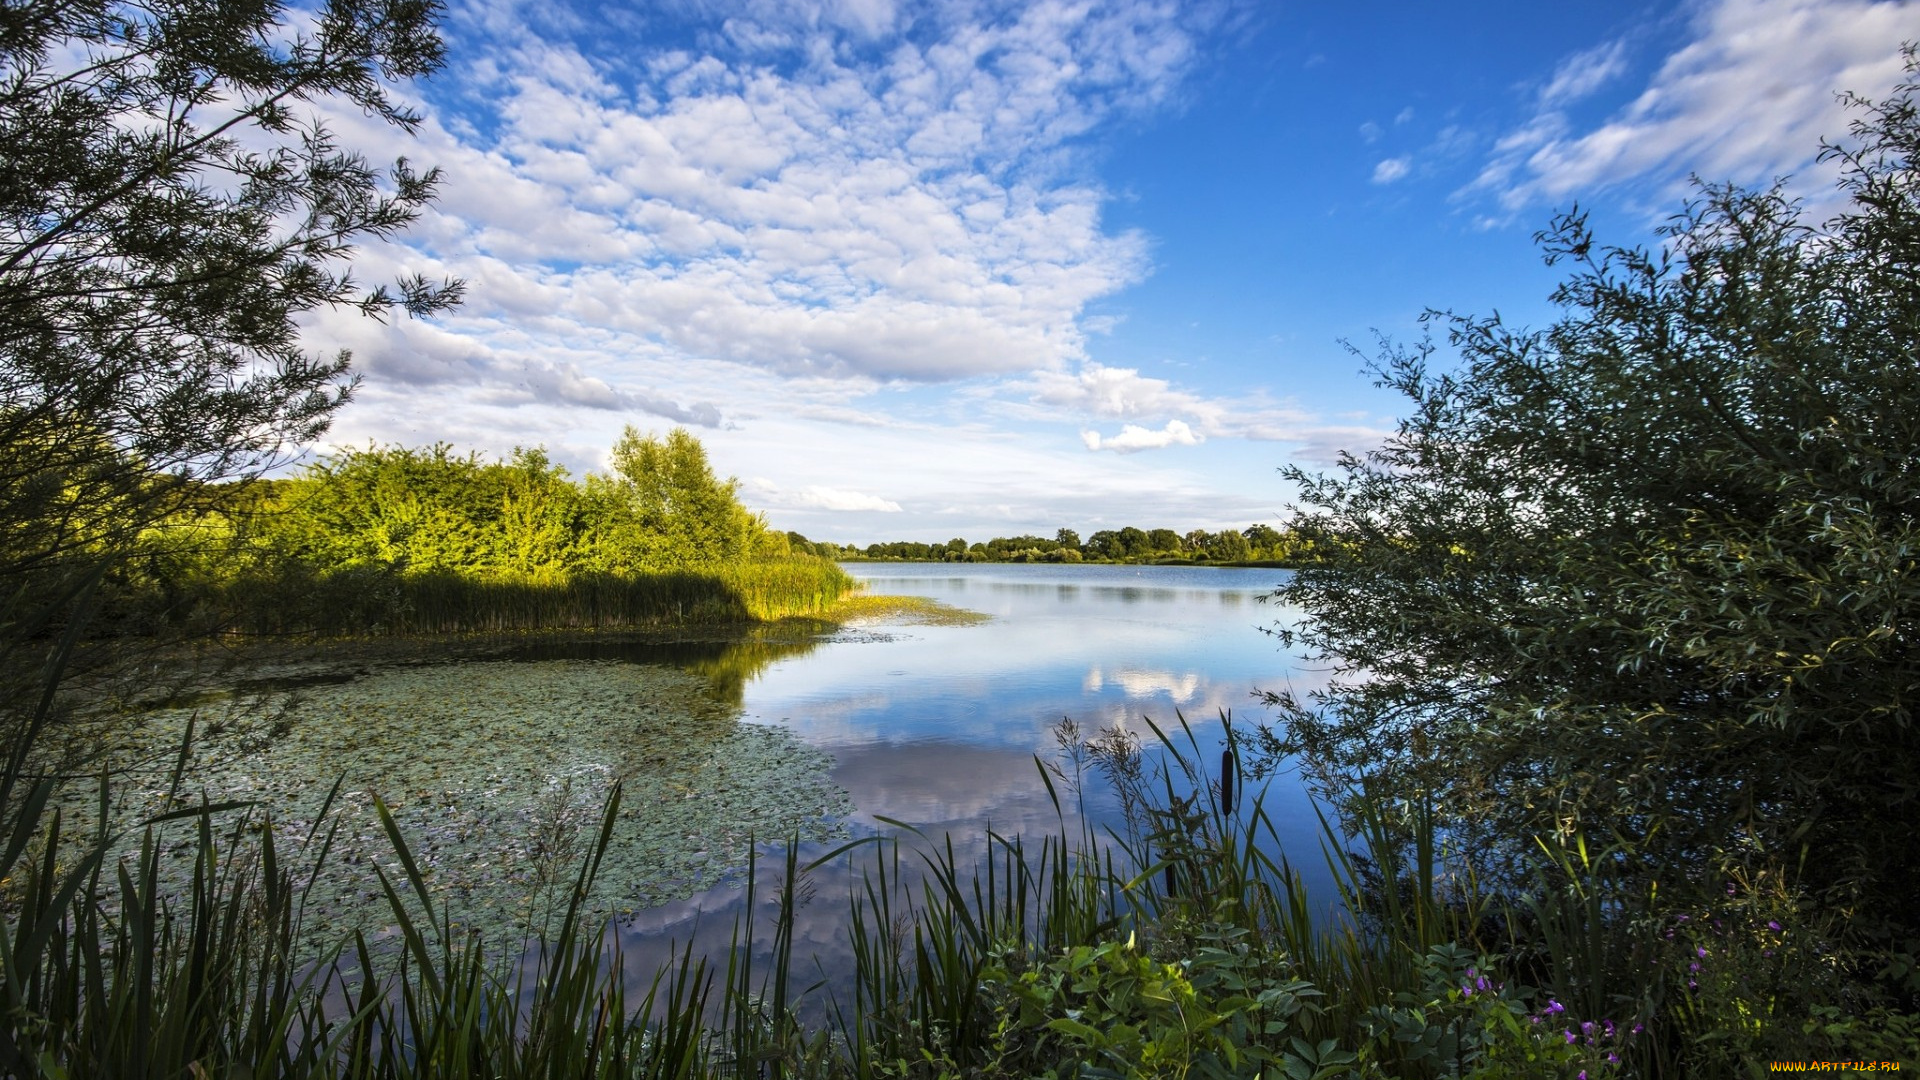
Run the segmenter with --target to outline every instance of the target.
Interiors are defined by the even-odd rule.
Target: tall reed
[[[377,806],[397,867],[380,873],[394,929],[314,956],[296,951],[305,899],[323,865],[330,824],[313,826],[322,859],[303,881],[293,878],[265,824],[243,806],[187,806],[149,822],[137,857],[106,866],[109,836],[64,845],[48,782],[9,771],[4,863],[9,930],[0,943],[0,1071],[19,1076],[854,1078],[1017,1075],[1405,1077],[1619,1075],[1636,1062],[1647,1074],[1684,1075],[1687,1058],[1636,1051],[1624,1037],[1580,1041],[1561,1008],[1595,1020],[1612,1002],[1586,966],[1620,964],[1607,902],[1551,910],[1553,893],[1537,901],[1551,984],[1535,996],[1486,953],[1480,937],[1504,924],[1444,846],[1430,807],[1361,800],[1352,840],[1323,817],[1320,830],[1343,910],[1319,911],[1285,854],[1265,791],[1246,783],[1230,718],[1221,765],[1183,717],[1154,750],[1118,732],[1073,742],[1074,763],[1040,762],[1058,828],[1040,837],[988,834],[985,857],[964,864],[952,842],[891,821],[897,835],[856,840],[808,861],[791,842],[772,867],[755,858],[723,963],[685,942],[640,994],[629,991],[616,938],[581,916],[611,838],[621,792],[616,788],[547,938],[493,943],[459,929],[428,887],[392,814]],[[845,919],[852,977],[830,985],[796,952],[796,913],[825,865],[859,859]],[[156,861],[183,829],[195,870],[184,895],[161,895]],[[1116,785],[1128,821],[1105,829],[1085,813],[1087,786],[1103,777]],[[773,889],[772,927],[755,922],[760,899]]]
[[[852,580],[834,562],[808,557],[740,561],[692,570],[626,575],[583,573],[490,578],[450,572],[408,573],[354,567],[321,575],[290,569],[280,576],[250,578],[221,586],[201,615],[225,627],[250,633],[419,634],[537,630],[593,630],[774,620],[788,616],[819,616],[852,587]]]

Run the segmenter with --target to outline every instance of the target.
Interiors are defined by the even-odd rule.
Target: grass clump
[[[907,595],[887,595],[856,592],[842,597],[824,612],[824,617],[841,625],[856,627],[884,624],[949,626],[977,625],[992,620],[991,615],[950,605],[931,597]]]

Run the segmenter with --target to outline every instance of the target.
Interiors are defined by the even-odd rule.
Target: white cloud
[[[1566,104],[1588,97],[1614,78],[1623,73],[1626,67],[1626,42],[1614,40],[1568,57],[1560,63],[1548,85],[1541,90],[1540,99],[1543,104],[1554,106]]]
[[[809,485],[789,490],[767,477],[754,477],[742,485],[756,505],[792,509],[855,512],[899,513],[903,508],[895,501],[860,491],[817,485]]]
[[[1410,169],[1411,159],[1408,155],[1379,161],[1372,174],[1372,182],[1376,184],[1389,184],[1406,176]]]
[[[1214,7],[1155,0],[1048,0],[1020,5],[926,4],[906,13],[887,0],[752,1],[713,26],[694,4],[674,48],[647,47],[653,33],[605,33],[600,15],[501,0],[478,0],[454,13],[455,66],[430,84],[429,120],[416,143],[350,113],[332,118],[346,143],[442,164],[447,178],[435,207],[385,255],[393,263],[469,281],[469,303],[440,323],[475,353],[453,377],[606,407],[649,406],[635,395],[684,363],[723,360],[803,379],[943,381],[1057,368],[1083,357],[1085,305],[1141,279],[1149,268],[1144,237],[1102,227],[1105,191],[1078,178],[1076,141],[1117,115],[1158,107],[1196,61],[1196,38],[1220,17]],[[510,347],[502,328],[539,326],[540,353],[528,378],[529,349]],[[365,349],[369,372],[407,366]]]
[[[1650,182],[1666,191],[1693,173],[1712,180],[1760,183],[1809,169],[1822,138],[1843,137],[1850,115],[1835,98],[1842,90],[1881,97],[1897,82],[1902,70],[1900,43],[1920,38],[1920,5],[1888,0],[1716,0],[1700,5],[1691,22],[1692,40],[1665,58],[1644,90],[1596,128],[1578,131],[1562,108],[1620,75],[1625,67],[1625,45],[1613,41],[1566,59],[1542,92],[1531,120],[1498,141],[1493,154],[1467,192],[1490,192],[1507,213],[1630,181]],[[1799,191],[1824,187],[1803,176]]]
[[[1108,450],[1123,454],[1177,445],[1198,445],[1202,440],[1185,421],[1169,420],[1162,429],[1154,430],[1131,424],[1123,425],[1119,434],[1103,438],[1098,432],[1090,430],[1082,431],[1081,438],[1086,448],[1093,451]]]
[[[1088,361],[1074,374],[1040,372],[1027,382],[1009,385],[1009,389],[1029,392],[1034,402],[1104,419],[1180,413],[1216,423],[1223,412],[1218,405],[1192,393],[1175,389],[1169,381],[1141,375],[1136,369],[1111,367]]]
[[[872,511],[897,514],[902,508],[897,502],[874,495],[820,486],[810,486],[796,493],[795,505],[835,511]]]

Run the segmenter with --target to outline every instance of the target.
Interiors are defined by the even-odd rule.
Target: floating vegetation
[[[844,596],[826,613],[826,617],[843,626],[857,628],[883,624],[956,626],[973,625],[990,621],[991,615],[953,606],[931,597],[910,595],[880,595],[861,592]]]
[[[375,864],[397,880],[397,864],[372,809],[376,795],[392,809],[437,900],[445,900],[456,922],[488,930],[539,926],[553,904],[561,902],[614,779],[626,782],[622,810],[594,895],[598,914],[620,914],[679,898],[721,881],[743,865],[753,837],[827,839],[842,833],[851,802],[830,779],[833,760],[782,729],[739,723],[737,709],[712,696],[707,678],[671,667],[597,660],[494,661],[387,668],[350,681],[235,697],[223,703],[116,716],[97,732],[105,749],[94,769],[115,772],[113,816],[120,827],[184,805],[246,799],[254,822],[271,820],[283,859],[312,864],[331,833],[314,825],[337,779],[330,848],[308,901],[306,935],[333,941],[349,927],[378,928],[390,921]],[[163,876],[182,886],[192,874],[193,830],[176,824],[166,838]],[[64,814],[82,829],[96,815],[96,793],[70,784]],[[173,765],[190,719],[196,729],[178,792],[169,792]]]

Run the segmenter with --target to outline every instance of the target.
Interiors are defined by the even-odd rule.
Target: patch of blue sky
[[[1680,3],[1266,5],[1236,0],[688,0],[640,6],[469,0],[450,13],[448,69],[420,91],[428,119],[417,142],[396,141],[352,116],[335,120],[356,143],[447,169],[440,205],[399,243],[366,252],[368,268],[459,275],[471,284],[467,307],[434,323],[374,327],[334,313],[313,320],[315,339],[355,348],[368,384],[331,433],[332,444],[443,439],[492,453],[544,441],[573,469],[597,468],[621,427],[690,423],[775,524],[843,542],[1081,528],[1122,516],[1149,525],[1208,528],[1279,517],[1289,495],[1274,471],[1378,445],[1402,404],[1360,371],[1377,334],[1411,342],[1430,308],[1546,325],[1558,272],[1542,265],[1533,237],[1559,211],[1579,205],[1607,239],[1644,244],[1686,195],[1689,175],[1756,184],[1784,175],[1816,214],[1832,209],[1831,174],[1812,163],[1821,138],[1845,135],[1839,90],[1882,95],[1900,78],[1899,42],[1920,39],[1920,7],[1890,0],[1690,0]]]

